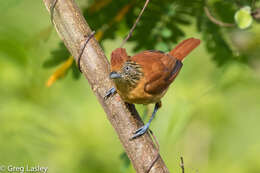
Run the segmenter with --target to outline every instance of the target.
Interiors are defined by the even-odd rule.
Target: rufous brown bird
[[[148,130],[149,126],[157,111],[161,105],[161,99],[165,94],[170,85],[174,80],[180,71],[182,67],[182,60],[194,49],[200,44],[200,39],[190,38],[183,41],[178,45],[174,49],[168,53],[160,52],[162,51],[150,50],[144,51],[135,55],[131,57],[127,55],[125,48],[118,48],[113,51],[111,55],[111,69],[110,78],[114,81],[116,88],[111,88],[107,93],[105,97],[106,98],[113,94],[117,92],[125,102],[133,104],[145,104],[156,103],[151,117],[148,123],[143,126],[136,131],[135,132],[132,138],[135,138],[144,134]]]

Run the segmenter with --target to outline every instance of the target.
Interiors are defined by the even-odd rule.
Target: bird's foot
[[[134,139],[141,136],[146,133],[149,128],[149,124],[150,125],[148,122],[147,124],[143,126],[134,132],[134,134],[132,138],[130,139]]]
[[[104,97],[105,100],[109,99],[108,98],[116,93],[116,89],[113,87],[109,89],[106,93]]]

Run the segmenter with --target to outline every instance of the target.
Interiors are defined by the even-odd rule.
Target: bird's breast
[[[157,94],[150,94],[146,92],[145,91],[144,86],[145,88],[145,83],[142,79],[137,85],[136,87],[131,89],[126,86],[118,86],[117,84],[117,91],[121,97],[125,102],[136,104],[147,104],[159,102],[162,97],[163,97],[167,90],[164,91],[164,92]]]

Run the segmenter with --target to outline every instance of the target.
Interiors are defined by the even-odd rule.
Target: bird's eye
[[[126,70],[128,72],[130,69],[129,65],[128,67],[127,65],[125,68],[125,72]]]

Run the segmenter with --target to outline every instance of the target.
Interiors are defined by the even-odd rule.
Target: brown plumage
[[[123,78],[114,79],[115,84],[118,92],[123,99],[125,101],[129,103],[146,104],[152,103],[159,102],[161,98],[165,93],[170,84],[174,81],[182,66],[182,62],[183,58],[189,54],[192,50],[198,46],[200,42],[198,39],[191,38],[186,40],[181,43],[168,54],[158,51],[145,51],[137,54],[131,57],[127,55],[125,48],[119,48],[113,51],[111,57],[111,71],[121,74]],[[131,82],[124,81],[128,77],[125,73],[127,67],[134,69],[128,73],[136,73],[138,80],[131,85]],[[130,77],[131,78],[127,80],[136,81]]]
[[[155,113],[159,107],[160,100],[166,92],[169,86],[174,80],[180,71],[182,67],[182,60],[195,48],[200,44],[200,40],[194,38],[190,38],[183,41],[167,54],[160,51],[156,51],[152,50],[144,51],[135,55],[131,57],[127,55],[125,48],[118,48],[112,52],[111,57],[111,69],[110,78],[113,79],[116,86],[116,90],[125,102],[137,104],[141,104],[158,103],[156,108],[152,117],[153,118]],[[139,129],[136,133],[135,137],[142,135],[149,127],[150,121],[146,129]],[[140,134],[141,130],[145,131]]]

